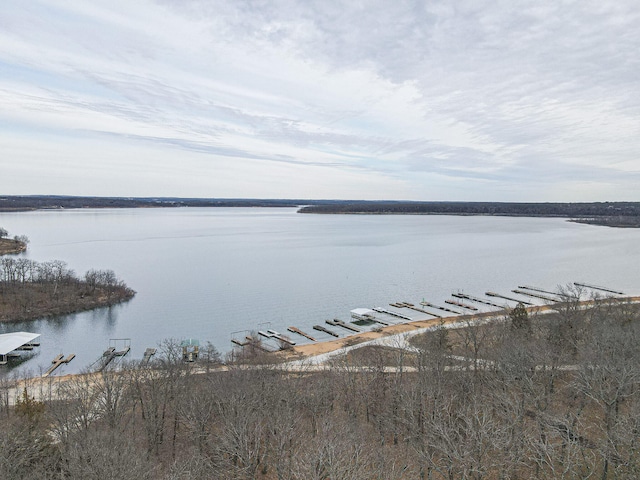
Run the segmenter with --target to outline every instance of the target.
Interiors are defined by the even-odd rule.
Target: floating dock
[[[515,289],[511,292],[521,295],[529,296],[532,297],[555,303],[558,302],[558,298],[553,298],[537,293],[533,293],[518,289]]]
[[[532,306],[533,304],[529,302],[502,295],[494,292],[485,292],[485,295],[492,297],[500,298],[518,303],[523,303],[521,304]]]
[[[266,331],[273,336],[271,337],[274,338],[280,341],[288,344],[292,346],[296,345],[296,342],[293,341],[286,336],[279,333],[279,332],[270,329]]]
[[[461,312],[451,309],[447,307],[432,304],[423,300],[421,303],[421,305],[429,307],[434,308],[451,313],[457,314],[461,314]]]
[[[445,300],[444,302],[448,304],[454,305],[459,307],[462,308],[473,311],[479,311],[477,310],[479,309],[474,306],[466,304],[453,300]]]
[[[115,358],[126,356],[130,350],[130,339],[110,339],[110,347],[103,352],[102,356],[95,361],[89,368],[97,372],[104,370]],[[117,343],[122,343],[124,347],[120,350],[116,350]]]
[[[65,358],[63,354],[60,354],[54,358],[51,363],[52,363],[51,367],[44,373],[42,374],[42,378],[46,378],[51,374],[59,367],[63,364],[67,364],[75,358],[76,354],[70,354]]]
[[[625,293],[618,291],[613,290],[608,288],[584,283],[574,282],[574,285],[581,287],[584,287],[596,290],[598,290],[618,295],[625,295]]]
[[[326,320],[326,323],[333,326],[338,326],[356,333],[360,333],[362,331],[361,330],[339,319],[336,318],[332,320]]]
[[[282,335],[278,332],[273,330],[269,330],[265,331],[259,330],[258,334],[264,337],[270,339],[274,339],[282,342],[280,345],[281,350],[283,348],[282,343],[285,343],[291,346],[297,345],[295,344],[297,343]]]
[[[334,337],[338,338],[341,336],[335,332],[324,327],[320,325],[314,325],[313,328],[315,330],[326,333]]]
[[[520,286],[519,284],[518,289],[520,289],[527,290],[555,296],[561,298],[571,298],[571,295],[569,295],[557,292],[553,292],[530,286]]]
[[[377,307],[373,308],[373,310],[379,313],[383,313],[392,316],[408,321],[412,321],[412,318],[405,315],[390,311],[381,307]],[[375,318],[375,321],[382,323],[377,318]]]
[[[295,333],[315,342],[317,341],[314,337],[308,334],[294,326],[290,326],[287,330],[293,333]]]
[[[504,307],[501,305],[499,305],[484,299],[461,293],[453,293],[452,296],[457,298],[464,299],[474,302],[479,303],[486,305],[491,306],[502,309]]]
[[[117,351],[112,347],[111,347],[103,353],[102,362],[98,367],[97,371],[101,371],[105,368],[117,357],[122,357],[126,355],[130,351],[130,347],[126,347],[123,350]]]
[[[430,312],[415,306],[406,302],[402,302],[404,303],[396,303],[397,308],[407,308],[426,314],[433,316],[437,318],[442,318],[440,315]]]

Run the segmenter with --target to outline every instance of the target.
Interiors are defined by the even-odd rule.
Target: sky
[[[63,195],[332,199],[379,199],[453,201],[640,201],[640,3],[636,0],[281,0],[2,0],[0,7],[0,195],[54,194]]]

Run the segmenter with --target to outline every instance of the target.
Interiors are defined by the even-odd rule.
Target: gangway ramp
[[[90,370],[98,372],[102,371],[112,362],[117,359],[120,359],[128,354],[130,350],[130,338],[120,338],[118,339],[110,339],[110,345],[108,349],[103,352],[102,356],[92,363],[89,368]]]

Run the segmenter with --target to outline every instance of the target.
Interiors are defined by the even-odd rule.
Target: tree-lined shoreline
[[[310,205],[300,208],[299,213],[316,214],[355,214],[378,215],[437,215],[482,216],[539,217],[549,217],[566,218],[572,222],[617,227],[640,227],[640,202],[600,202],[578,203],[522,203],[500,202],[412,202],[390,201],[346,201],[338,203],[317,205]]]
[[[299,207],[298,213],[331,214],[422,215],[550,217],[565,218],[573,222],[614,227],[640,228],[640,202],[481,202],[435,201],[341,200],[283,199],[210,198],[152,197],[95,197],[35,195],[31,196],[0,196],[0,212],[15,212],[39,210],[55,210],[93,208],[133,208],[232,207]]]
[[[112,305],[129,300],[135,295],[135,291],[130,288],[110,270],[89,270],[81,279],[62,261],[58,260],[39,262],[25,258],[3,257],[0,261],[0,323],[25,321],[79,312]]]

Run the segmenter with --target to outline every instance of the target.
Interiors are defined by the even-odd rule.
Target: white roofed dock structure
[[[34,346],[39,346],[39,342],[37,340],[40,336],[40,334],[25,332],[14,332],[12,333],[0,334],[0,364],[6,364],[8,356],[11,354],[21,350],[31,350]]]
[[[367,308],[357,308],[350,311],[352,318],[353,318],[357,320],[371,320],[375,318],[375,311]]]

